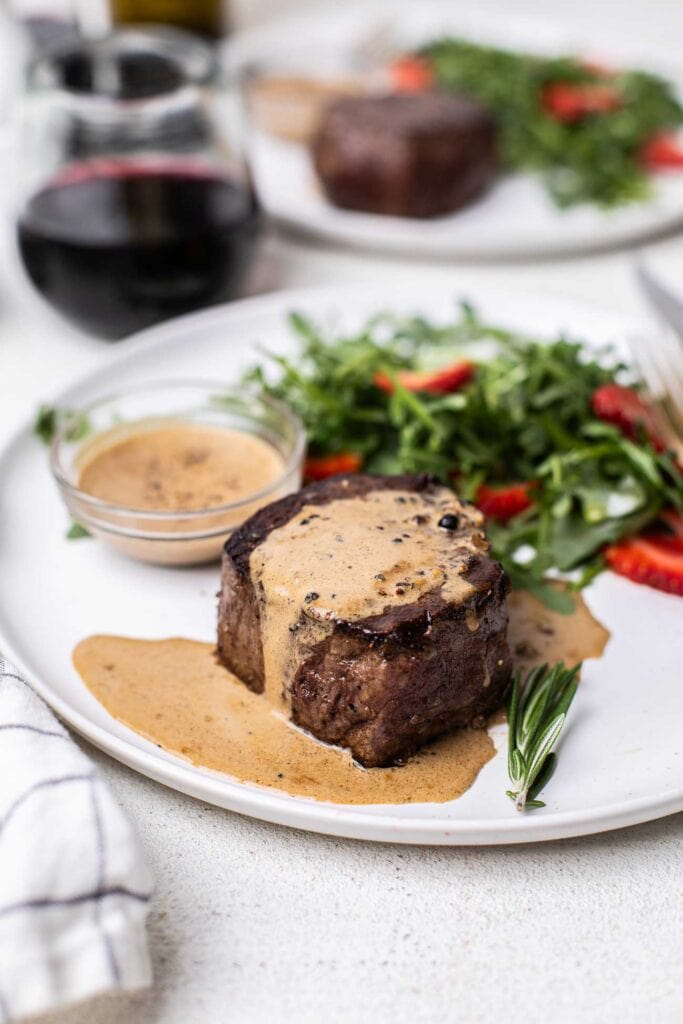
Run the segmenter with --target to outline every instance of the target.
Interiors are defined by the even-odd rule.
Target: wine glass
[[[174,29],[120,29],[101,39],[76,41],[53,49],[36,60],[30,70],[24,122],[22,167],[28,170],[17,230],[20,256],[29,279],[47,301],[64,316],[94,335],[116,339],[167,318],[236,297],[251,263],[260,220],[243,161],[235,144],[237,117],[224,102],[222,131],[217,130],[212,82],[216,73],[214,52],[200,40]]]

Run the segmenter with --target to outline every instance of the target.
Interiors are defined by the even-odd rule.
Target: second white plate
[[[335,208],[326,200],[318,184],[307,147],[280,140],[253,127],[250,148],[255,185],[264,208],[277,221],[305,233],[337,243],[413,256],[488,259],[575,253],[634,244],[683,225],[683,173],[660,174],[655,180],[651,200],[607,211],[586,204],[567,210],[557,209],[536,177],[522,174],[503,177],[483,198],[450,216],[424,221],[366,214]],[[226,61],[233,70],[251,63],[288,60],[300,70],[321,60],[321,52],[343,60],[376,34],[387,30],[406,49],[442,34],[460,34],[478,41],[545,54],[607,55],[615,65],[644,66],[671,78],[675,71],[640,59],[635,54],[615,52],[614,47],[594,39],[581,41],[557,25],[514,18],[514,24],[477,15],[474,11],[432,1],[397,8],[395,4],[351,5],[340,11],[313,10],[237,36],[227,45]]]

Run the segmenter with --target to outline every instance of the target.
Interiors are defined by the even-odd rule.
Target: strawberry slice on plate
[[[542,100],[545,111],[557,120],[570,124],[592,115],[612,112],[619,109],[622,104],[621,96],[613,85],[602,83],[587,83],[553,82],[544,88]]]
[[[361,456],[353,452],[342,452],[320,457],[306,457],[304,465],[304,478],[308,481],[317,481],[326,479],[337,474],[358,472],[363,464]]]
[[[475,497],[475,503],[487,517],[501,521],[506,521],[523,512],[534,503],[530,493],[533,487],[533,483],[527,482],[493,487],[482,483],[478,488]]]
[[[407,390],[413,392],[423,392],[435,395],[447,394],[458,390],[474,376],[475,366],[471,361],[462,360],[435,370],[422,371],[418,370],[400,370],[396,372],[395,377],[399,384]],[[376,386],[390,394],[394,392],[394,381],[390,375],[381,371],[374,375],[373,379]]]
[[[676,135],[667,133],[654,136],[644,145],[641,151],[641,158],[646,167],[651,170],[683,169],[683,145]]]
[[[666,509],[660,515],[659,520],[640,535],[607,547],[604,558],[613,571],[637,583],[644,584],[668,593],[683,596],[683,515],[674,509]]]
[[[632,440],[639,440],[642,431],[644,432],[651,445],[659,452],[665,451],[667,447],[659,433],[655,416],[650,408],[640,395],[632,389],[612,383],[601,386],[593,394],[591,404],[593,413],[603,421],[617,426],[625,436]]]
[[[424,91],[433,87],[435,83],[435,76],[430,62],[425,58],[415,55],[410,54],[400,57],[394,61],[390,68],[390,75],[393,86],[397,91],[408,92]]]

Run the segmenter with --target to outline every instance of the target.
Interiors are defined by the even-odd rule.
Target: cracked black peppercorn
[[[459,528],[459,519],[457,515],[448,513],[441,517],[438,523],[438,527],[451,531]]]

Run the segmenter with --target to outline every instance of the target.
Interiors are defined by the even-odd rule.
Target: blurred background
[[[487,263],[493,273],[539,279],[538,263],[572,257],[572,284],[591,270],[579,260],[678,233],[683,225],[683,173],[676,171],[683,157],[667,135],[652,169],[656,187],[646,200],[631,201],[641,184],[608,169],[619,147],[641,154],[643,140],[677,126],[680,110],[667,89],[682,73],[675,42],[683,28],[683,6],[665,0],[637,3],[579,0],[568,9],[559,2],[520,0],[513,6],[488,0],[473,5],[368,2],[358,5],[327,0],[5,0],[0,3],[0,154],[7,169],[0,182],[3,328],[17,315],[68,340],[119,340],[170,317],[240,297],[301,283],[367,276],[381,250],[384,270],[417,257],[439,265]],[[326,171],[338,148],[350,150],[359,110],[325,152],[313,146],[324,108],[344,95],[392,90],[416,92],[412,56],[436,38],[461,33],[470,39],[547,59],[570,56],[575,62],[562,74],[590,78],[578,84],[601,109],[576,110],[577,93],[539,91],[533,126],[521,108],[512,112],[522,126],[525,164],[493,167],[467,195],[442,196],[442,207],[380,209],[367,184],[350,196]],[[453,53],[437,58],[437,84],[490,103],[506,147],[505,116],[505,74],[497,65],[478,64],[472,92],[449,80]],[[580,182],[561,169],[541,185],[532,162],[552,148],[561,155],[565,140],[574,146],[575,164],[584,163]],[[617,84],[616,108],[610,74],[633,67],[663,76],[664,87],[636,78]],[[621,189],[628,202],[598,192],[611,172],[607,187]],[[394,77],[403,54],[409,58],[408,79]],[[607,143],[595,136],[603,118]],[[414,184],[417,200],[431,190]]]

